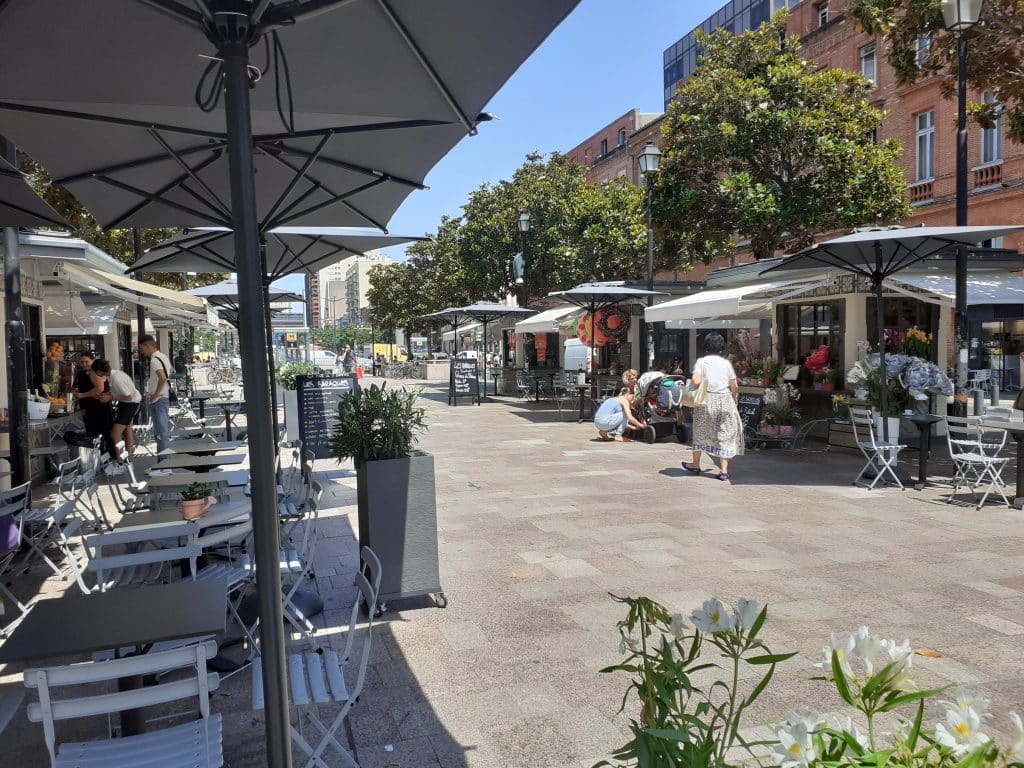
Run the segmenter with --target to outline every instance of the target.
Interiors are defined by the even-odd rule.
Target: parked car
[[[328,350],[314,348],[310,354],[310,361],[317,369],[336,369],[340,364],[338,357],[335,353]]]

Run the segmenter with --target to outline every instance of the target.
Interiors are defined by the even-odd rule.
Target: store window
[[[970,353],[968,365],[970,369],[990,369],[992,379],[998,382],[1002,388],[1015,388],[1020,386],[1021,363],[1024,350],[1024,319],[1013,319],[1004,321],[970,322]]]
[[[935,131],[935,113],[933,109],[916,115],[916,182],[931,181],[934,177]]]
[[[680,362],[684,371],[689,371],[690,362],[688,353],[689,341],[689,330],[666,330],[655,332],[655,367],[660,368],[665,365],[670,365],[674,362]]]
[[[828,24],[829,18],[828,2],[823,2],[817,6],[818,22],[819,28],[823,28]]]
[[[982,164],[1001,162],[1003,158],[1003,122],[1001,114],[991,123],[991,127],[982,128],[981,153],[981,160]],[[982,102],[988,106],[998,108],[997,95],[991,91],[985,91],[982,95]]]
[[[873,84],[877,84],[876,59],[876,45],[872,43],[860,49],[861,75]]]
[[[601,156],[608,155],[608,139],[601,139]]]
[[[900,353],[906,331],[912,327],[916,327],[936,338],[939,324],[939,306],[907,297],[884,297],[883,302],[883,316],[887,353]],[[873,348],[877,343],[878,335],[876,315],[876,300],[870,296],[867,300],[867,339],[871,341]],[[933,343],[930,358],[936,362],[937,345]]]
[[[778,309],[779,344],[783,361],[788,364],[802,364],[808,355],[824,344],[828,346],[831,354],[831,364],[844,366],[843,353],[843,324],[845,301],[840,300],[808,303],[783,304]]]
[[[560,359],[559,348],[560,335],[556,333],[546,333],[542,334],[525,334],[525,356],[530,368],[558,368]]]

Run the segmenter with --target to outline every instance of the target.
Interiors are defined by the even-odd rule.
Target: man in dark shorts
[[[94,437],[101,434],[104,438],[103,449],[108,452],[110,448],[109,441],[113,423],[113,412],[109,400],[104,402],[100,395],[106,390],[106,382],[101,382],[98,387],[90,374],[95,355],[89,352],[83,352],[78,356],[79,368],[75,375],[73,389],[78,398],[79,407],[83,412],[83,422],[87,435]]]

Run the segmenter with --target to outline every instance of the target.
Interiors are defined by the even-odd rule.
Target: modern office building
[[[349,324],[355,325],[363,322],[369,306],[367,295],[369,284],[368,272],[373,266],[390,262],[391,258],[378,251],[368,251],[365,256],[354,257],[348,261],[349,265],[346,274],[346,315]]]

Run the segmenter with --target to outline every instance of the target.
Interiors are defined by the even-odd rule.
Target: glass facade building
[[[664,51],[663,62],[664,106],[667,108],[679,84],[690,76],[696,67],[699,54],[695,31],[699,30],[709,34],[718,29],[724,29],[732,33],[738,33],[754,29],[769,19],[775,11],[796,6],[800,0],[732,0],[724,5],[695,29]]]

